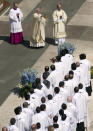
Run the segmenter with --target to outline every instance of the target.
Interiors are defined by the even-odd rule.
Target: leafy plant
[[[20,74],[21,78],[21,82],[19,86],[20,87],[19,96],[20,97],[24,98],[26,94],[28,94],[30,90],[31,87],[32,89],[32,86],[35,81],[37,77],[37,71],[35,69],[27,68],[28,69],[23,69],[25,70],[21,73]]]

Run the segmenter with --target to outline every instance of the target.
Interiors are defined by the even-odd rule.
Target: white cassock
[[[40,113],[36,113],[36,114],[32,116],[32,124],[35,124],[39,122],[40,120],[40,115],[41,117]]]
[[[72,115],[71,114],[72,118],[71,129],[71,131],[74,131],[76,129],[77,119],[77,110],[74,104],[72,103],[67,103],[67,109]]]
[[[89,87],[90,86],[91,74],[90,72],[91,64],[87,59],[83,59],[85,60],[80,60],[80,63],[84,65],[82,66],[85,66],[86,70],[85,83],[86,87]]]
[[[48,127],[49,125],[48,116],[46,112],[45,111],[41,111],[40,113],[35,114],[32,118],[32,124],[35,124],[39,122],[41,124],[41,128],[44,129]]]
[[[76,93],[73,97],[73,103],[76,107],[77,111],[77,123],[85,122],[84,121],[84,115],[85,117],[84,108],[84,98],[82,94],[83,93]]]
[[[59,131],[63,131],[62,130],[65,131],[71,131],[70,128],[70,122],[71,121],[67,120],[69,118],[65,118],[67,119],[65,121],[59,120],[58,119],[59,128],[62,129]]]
[[[65,103],[67,103],[67,98],[69,95],[68,91],[64,88],[60,88],[60,93],[64,98],[65,99]]]
[[[54,63],[57,73],[58,71],[59,78],[59,82],[64,80],[64,66],[62,62],[56,62]]]
[[[77,67],[77,71],[78,71],[80,75],[80,80],[79,78],[80,81],[78,82],[83,84],[83,87],[84,91],[86,86],[85,82],[86,70],[85,66],[82,64],[80,64],[80,67]]]
[[[80,82],[80,72],[76,69],[77,70],[73,70],[74,74],[74,78],[73,78],[76,83],[79,84]]]
[[[69,65],[68,60],[66,57],[67,56],[62,56],[61,59],[61,61],[64,65],[64,76],[68,74],[69,71],[68,70]]]
[[[28,100],[27,100],[24,101],[27,102],[29,105],[29,107],[28,107],[31,111],[35,112],[35,108],[36,110],[35,106],[36,107],[33,102],[32,104],[32,101]]]
[[[42,89],[38,90],[40,89],[35,89],[34,91],[38,96],[41,100],[42,97],[45,97],[45,95]]]
[[[55,112],[57,111],[55,111],[57,107],[57,105],[55,101],[51,100],[49,100],[46,104],[46,111],[48,115],[49,116],[53,118],[54,117],[56,113]]]
[[[52,71],[47,79],[49,81],[50,81],[51,86],[54,88],[59,86],[60,78],[59,79],[59,74],[57,70],[53,70],[55,71]]]
[[[42,87],[42,91],[43,91],[45,96],[48,96],[49,94],[53,95],[53,91],[54,91],[52,86],[50,84],[50,87],[48,89],[44,83],[41,83]]]
[[[30,99],[33,104],[34,104],[36,110],[37,105],[38,106],[40,106],[41,102],[41,100],[39,96],[35,93],[34,92],[31,96],[30,94]]]
[[[8,127],[8,131],[19,131],[18,127],[14,126],[16,125],[11,125],[9,126]]]
[[[88,114],[88,95],[86,91],[82,89],[81,90],[80,88],[79,93],[81,93],[83,97],[83,102],[84,100],[83,104],[84,108],[84,121],[85,127],[89,127]]]
[[[22,111],[22,112],[26,114],[26,121],[28,129],[28,131],[31,127],[32,119],[32,117],[34,114],[33,110],[32,112],[31,109],[27,108],[23,108]]]
[[[17,33],[22,32],[22,29],[21,20],[23,16],[23,15],[20,9],[18,7],[16,10],[12,8],[10,11],[9,15],[11,28],[11,33]],[[19,14],[19,18],[17,18],[16,14]]]
[[[65,28],[65,24],[67,20],[67,16],[64,10],[61,9],[60,11],[56,10],[53,12],[53,17],[54,25],[53,32],[53,36],[55,39],[56,40],[55,43],[58,44],[65,42],[65,37],[67,36],[66,33]],[[62,16],[61,20],[60,17],[60,16]]]
[[[42,14],[34,13],[33,18],[34,16],[34,24],[33,37],[32,35],[33,39],[36,43],[34,43],[30,42],[30,45],[36,47],[45,46],[45,30],[46,20],[43,16],[42,18]]]
[[[19,114],[21,115],[17,115],[15,116],[16,122],[15,126],[16,125],[18,127],[19,131],[25,131],[27,129],[26,116],[24,113]]]
[[[71,69],[71,64],[74,63],[74,57],[70,54],[66,54],[65,57],[67,61],[68,69],[67,71],[69,72]]]
[[[74,88],[78,86],[76,81],[74,79],[70,79],[72,80],[65,81],[65,90],[69,91],[68,92],[68,96],[69,96],[73,97],[74,93]]]
[[[62,104],[65,103],[65,98],[59,93],[60,94],[56,94],[53,99],[53,102],[54,100],[56,105],[55,106],[55,115],[57,115],[58,114]]]

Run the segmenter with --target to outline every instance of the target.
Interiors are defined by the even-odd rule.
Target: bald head
[[[72,98],[69,96],[68,95],[67,102],[72,102]]]
[[[54,131],[54,127],[52,125],[48,127],[48,131]]]
[[[61,10],[61,6],[62,7],[60,3],[57,4],[57,9],[60,10]]]
[[[8,130],[5,126],[4,128],[3,126],[2,131],[8,131]]]
[[[32,131],[36,131],[36,125],[34,123],[31,127]]]
[[[80,63],[78,62],[76,62],[76,66],[79,67],[80,65]]]

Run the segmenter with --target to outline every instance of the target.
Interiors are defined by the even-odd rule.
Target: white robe
[[[71,64],[74,63],[74,57],[70,54],[66,54],[65,57],[67,61],[68,69],[67,71],[69,72],[71,69]]]
[[[70,128],[70,121],[66,119],[65,121],[59,120],[58,121],[59,126],[61,130],[60,129],[60,131],[64,130],[62,131],[71,131]]]
[[[80,72],[76,69],[77,70],[73,70],[74,74],[74,79],[73,77],[74,80],[77,84],[77,86],[80,82]]]
[[[35,47],[44,46],[45,45],[44,40],[45,42],[45,30],[46,20],[43,16],[42,18],[42,14],[34,13],[33,18],[34,16],[34,23],[33,36],[32,34],[33,39],[36,43],[37,44],[33,43],[33,45],[31,41],[32,46],[37,46]]]
[[[68,96],[69,96],[73,97],[74,93],[74,88],[77,87],[77,83],[74,79],[70,79],[72,80],[65,81],[65,88],[68,92]]]
[[[54,91],[52,86],[50,84],[50,87],[48,89],[45,84],[42,83],[41,86],[42,84],[42,91],[44,92],[44,96],[46,96],[46,98],[49,94],[53,95],[53,91]]]
[[[41,128],[44,129],[48,127],[49,125],[48,116],[46,112],[44,111],[40,111],[42,112],[38,113],[32,117],[32,124],[35,124],[39,122],[41,124]]]
[[[83,102],[84,100],[83,104],[84,108],[84,119],[85,127],[89,127],[88,114],[88,95],[86,91],[82,89],[81,90],[80,88],[79,93],[81,93],[83,97]]]
[[[33,101],[27,100],[24,101],[26,102],[30,105],[29,106],[28,108],[32,111],[35,112],[35,108],[36,110],[35,106],[36,107],[34,103],[31,102]]]
[[[79,77],[81,78],[79,79],[80,81],[78,82],[83,84],[83,87],[84,91],[86,86],[85,81],[86,71],[86,67],[85,69],[84,65],[80,64],[80,67],[77,67],[77,71],[79,72],[80,76]]]
[[[73,97],[73,103],[76,107],[77,111],[77,123],[84,122],[84,115],[85,117],[84,108],[84,98],[82,94],[83,93],[76,93]]]
[[[53,117],[56,115],[56,108],[58,107],[55,101],[53,100],[49,100],[46,104],[46,111],[48,115],[48,116]]]
[[[42,97],[45,97],[45,95],[42,89],[38,90],[40,89],[35,89],[34,91],[38,96],[41,100]]]
[[[68,66],[69,68],[69,65],[68,60],[66,56],[62,56],[61,59],[61,61],[64,65],[64,76],[68,74],[69,70]]]
[[[31,127],[32,119],[32,117],[34,114],[33,110],[32,112],[31,109],[27,108],[23,108],[22,111],[22,112],[26,114],[26,122],[28,127],[28,131]]]
[[[67,110],[72,114],[72,118],[71,129],[72,131],[76,129],[77,119],[77,111],[76,106],[72,103],[67,103]]]
[[[90,72],[91,64],[87,59],[83,59],[85,60],[80,60],[80,63],[84,65],[82,66],[85,66],[86,70],[85,81],[85,86],[88,87],[90,86],[91,74]]]
[[[60,94],[56,94],[53,99],[53,101],[55,101],[56,106],[55,111],[55,115],[57,115],[58,114],[62,104],[65,103],[65,98],[59,93]]]
[[[15,11],[13,8],[10,10],[9,16],[10,20],[11,32],[12,33],[17,33],[22,32],[22,29],[21,20],[23,16],[23,15],[20,9],[18,7]],[[16,14],[19,14],[19,18],[17,18]]]
[[[8,131],[19,131],[19,130],[15,125],[12,125],[8,126]]]
[[[14,124],[18,127],[19,131],[25,131],[27,129],[26,116],[25,114],[21,113],[20,115],[16,115],[15,117],[16,121],[16,124]]]
[[[65,103],[67,103],[67,98],[69,95],[68,91],[64,88],[60,88],[60,93],[64,98],[65,99]]]
[[[51,86],[54,88],[59,86],[60,79],[59,74],[57,70],[53,70],[55,71],[52,71],[47,79],[49,81],[50,81]]]
[[[56,62],[54,63],[57,73],[58,71],[59,78],[59,82],[64,80],[64,66],[62,62]]]
[[[67,36],[66,33],[65,28],[65,24],[67,20],[67,16],[64,10],[61,9],[60,11],[56,10],[53,12],[53,18],[54,24],[53,33],[53,37],[59,39],[63,38]],[[62,19],[60,19],[60,16],[62,16]]]
[[[30,99],[33,104],[34,104],[36,110],[37,105],[38,106],[40,106],[41,102],[41,100],[39,96],[35,93],[34,92],[31,96],[30,94]]]

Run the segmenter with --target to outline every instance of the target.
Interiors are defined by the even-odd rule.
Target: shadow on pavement
[[[2,40],[6,42],[10,43],[10,37],[8,36],[0,36],[0,40]]]
[[[58,46],[56,45],[55,44],[55,40],[52,38],[46,37],[45,42],[49,44],[50,45]]]

